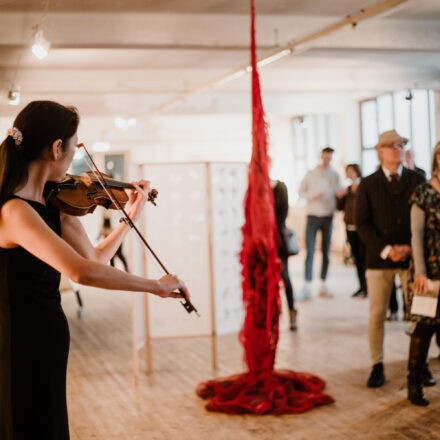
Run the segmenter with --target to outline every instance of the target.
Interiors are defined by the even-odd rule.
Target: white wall
[[[137,126],[125,132],[117,130],[113,124],[113,118],[83,116],[79,131],[80,140],[91,146],[96,140],[109,140],[115,152],[129,151],[133,163],[206,161],[249,161],[251,153],[251,120],[249,102],[249,96],[242,94],[222,94],[221,98],[215,99],[216,105],[209,106],[208,113],[160,115],[146,119],[138,119]],[[269,135],[270,153],[273,159],[272,177],[285,181],[291,194],[296,192],[292,177],[293,156],[292,152],[293,138],[291,118],[300,114],[334,114],[338,116],[339,136],[339,143],[336,147],[334,166],[342,170],[346,163],[360,161],[359,109],[357,99],[349,94],[326,93],[300,94],[276,94],[271,93],[262,95],[269,125]],[[0,132],[5,133],[7,128],[12,124],[12,119],[0,117]],[[193,108],[197,107],[197,102],[216,98],[217,94],[207,94],[198,97],[192,102]]]

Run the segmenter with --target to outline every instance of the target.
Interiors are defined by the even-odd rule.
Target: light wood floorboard
[[[72,440],[190,440],[194,439],[285,440],[347,440],[355,439],[376,440],[440,439],[440,385],[425,390],[432,403],[426,408],[413,407],[406,399],[406,363],[409,339],[404,332],[409,325],[400,321],[386,324],[386,386],[375,390],[366,388],[365,384],[370,368],[366,331],[368,312],[368,300],[353,299],[349,296],[356,287],[353,267],[332,264],[329,284],[335,294],[335,299],[315,298],[311,301],[299,303],[299,330],[295,333],[287,331],[287,316],[282,316],[282,328],[277,356],[277,367],[315,373],[327,381],[326,391],[336,399],[336,403],[299,415],[275,416],[231,416],[206,412],[204,402],[195,395],[195,388],[200,381],[244,371],[241,348],[235,334],[218,337],[219,370],[215,372],[210,369],[210,344],[208,339],[193,339],[153,341],[154,373],[148,377],[141,373],[139,387],[134,386],[132,371],[131,336],[131,294],[84,290],[85,313],[83,319],[77,319],[75,297],[69,293],[63,294],[63,305],[70,324],[71,344],[68,373],[68,404]],[[440,380],[440,362],[437,358],[438,350],[433,340],[431,348],[431,370]],[[296,280],[301,280],[303,261],[297,257],[290,260],[291,272]]]

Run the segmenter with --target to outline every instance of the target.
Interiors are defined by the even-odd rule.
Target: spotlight
[[[129,129],[130,127],[134,127],[137,123],[137,122],[136,118],[132,117],[133,118],[128,118],[116,117],[114,120],[114,126],[124,131]]]
[[[12,85],[8,92],[8,100],[10,105],[18,105],[20,101],[20,93],[19,89]]]
[[[39,28],[36,32],[34,39],[34,42],[32,46],[32,51],[35,56],[40,60],[44,59],[47,55],[50,48],[50,42],[44,37],[43,30]]]

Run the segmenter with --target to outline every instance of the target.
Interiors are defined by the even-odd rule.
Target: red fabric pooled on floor
[[[301,413],[311,409],[316,406],[332,403],[335,399],[321,392],[325,386],[325,382],[318,377],[304,372],[296,372],[289,370],[276,370],[266,375],[258,377],[250,373],[240,374],[221,379],[212,380],[199,384],[196,394],[205,399],[209,399],[209,403],[205,406],[208,410],[232,414],[274,414]]]
[[[267,152],[267,132],[262,102],[256,55],[254,2],[251,0],[251,45],[252,87],[252,133],[253,147],[248,176],[248,187],[245,199],[245,223],[243,227],[243,243],[240,258],[242,266],[242,294],[245,311],[245,319],[240,336],[248,372],[226,378],[208,381],[200,384],[197,389],[198,396],[208,399],[207,409],[231,414],[251,413],[256,414],[266,414],[301,413],[316,406],[333,402],[333,398],[321,392],[326,384],[323,380],[307,373],[301,373],[288,370],[274,371],[274,363],[279,334],[280,299],[279,292],[281,263],[277,255],[278,243],[278,234],[275,218],[273,193],[269,177],[269,166]]]

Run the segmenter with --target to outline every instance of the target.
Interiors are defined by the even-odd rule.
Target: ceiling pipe
[[[311,47],[311,43],[339,30],[349,26],[354,28],[358,23],[374,16],[382,15],[387,13],[392,9],[410,0],[384,0],[368,8],[362,9],[358,12],[352,15],[348,15],[343,19],[318,31],[312,33],[304,37],[284,45],[258,60],[257,67],[262,67],[292,54],[298,54],[307,50]],[[240,77],[251,71],[251,64],[246,64],[217,79],[183,93],[159,106],[156,107],[146,113],[145,116],[150,116],[164,111],[184,101],[188,98],[195,95],[209,90],[217,86],[227,83]]]
[[[212,44],[208,45],[194,44],[156,44],[152,43],[138,44],[111,43],[107,44],[69,44],[51,44],[51,49],[58,49],[73,50],[71,49],[86,50],[92,49],[101,50],[184,50],[207,51],[249,51],[249,45],[222,45]],[[27,47],[26,45],[2,44],[0,43],[1,48],[9,50],[20,50]],[[280,47],[276,45],[265,45],[259,46],[259,50],[274,50]]]

